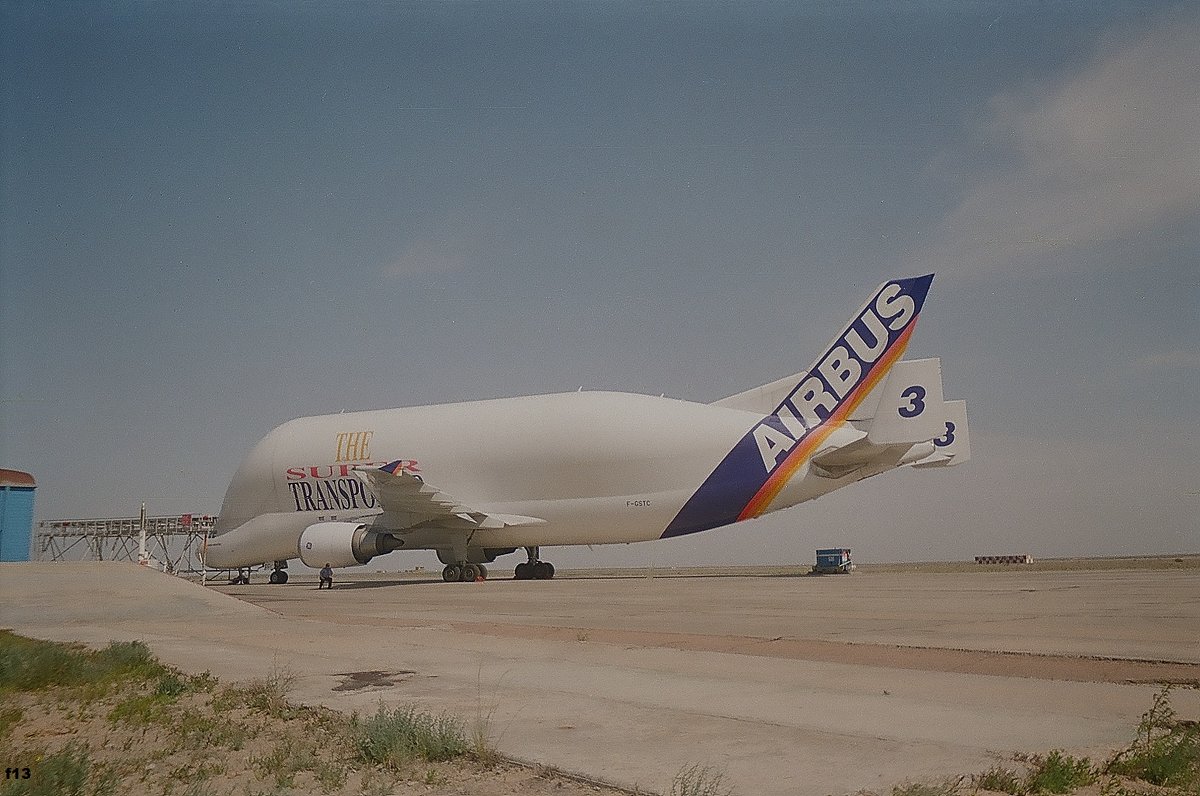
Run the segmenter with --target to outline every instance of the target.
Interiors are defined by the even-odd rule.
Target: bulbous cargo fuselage
[[[658,539],[689,497],[729,451],[760,418],[751,412],[671,399],[611,392],[581,392],[338,414],[295,419],[274,429],[246,455],[227,491],[208,556],[211,566],[236,566],[295,557],[298,535],[314,522],[374,518],[381,513],[376,501],[351,468],[400,461],[402,468],[472,508],[491,513],[535,517],[545,524],[477,531],[470,544],[492,548],[540,545],[618,543]],[[436,529],[410,531],[407,548],[437,548],[446,543]]]
[[[956,465],[969,458],[964,404],[944,401],[938,359],[901,361],[933,276],[927,275],[889,281],[879,286],[809,369],[708,404],[622,393],[582,392],[300,418],[276,427],[247,454],[229,487],[206,562],[216,567],[241,566],[300,557],[307,563],[333,559],[346,566],[397,549],[437,549],[449,579],[516,547],[526,547],[537,572],[537,546],[634,542],[687,534],[738,522],[808,500],[854,482],[899,466],[936,467]]]

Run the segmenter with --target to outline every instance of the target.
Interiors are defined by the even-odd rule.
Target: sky
[[[947,397],[968,400],[973,459],[961,468],[892,472],[767,518],[661,543],[542,551],[559,566],[803,563],[817,546],[850,545],[860,561],[946,560],[1006,552],[1046,557],[1200,552],[1200,13],[1194,3],[1074,2],[447,2],[7,3],[0,5],[0,466],[35,474],[37,518],[135,516],[143,501],[151,514],[216,513],[238,460],[270,428],[295,416],[583,389],[621,390],[707,402],[806,368],[877,284],[893,277],[937,273],[908,356],[941,356]],[[435,565],[433,554],[408,554],[394,566]]]

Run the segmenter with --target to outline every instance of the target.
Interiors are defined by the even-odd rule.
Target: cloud
[[[1140,358],[1134,362],[1136,367],[1150,369],[1184,369],[1189,370],[1200,369],[1200,351],[1192,351],[1181,349],[1177,349],[1169,351],[1151,354]]]
[[[384,268],[385,277],[401,278],[426,275],[455,273],[467,267],[467,258],[462,251],[462,244],[447,240],[436,241],[425,240],[410,244],[397,258]]]
[[[958,271],[992,270],[1036,263],[1040,269],[1056,262],[1059,250],[1111,240],[1170,218],[1200,211],[1200,57],[1200,15],[1173,11],[1141,31],[1106,37],[1083,69],[993,97],[975,130],[975,141],[993,158],[1001,147],[1012,157],[1009,166],[978,178],[935,231],[934,243],[913,257],[925,266]]]

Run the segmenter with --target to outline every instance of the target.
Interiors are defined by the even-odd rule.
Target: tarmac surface
[[[485,723],[502,753],[633,788],[664,793],[681,767],[695,763],[720,769],[738,794],[848,794],[981,771],[1017,752],[1045,752],[1053,748],[1100,757],[1129,742],[1160,681],[1200,685],[1200,569],[861,574],[829,577],[557,577],[552,581],[493,580],[468,585],[394,576],[342,575],[332,591],[317,591],[313,582],[209,588],[125,563],[0,564],[0,625],[39,638],[95,643],[141,638],[165,661],[189,671],[210,670],[224,681],[266,676],[274,666],[298,675],[294,699],[350,711],[410,703]],[[1181,718],[1200,719],[1200,689],[1180,687],[1171,699]]]

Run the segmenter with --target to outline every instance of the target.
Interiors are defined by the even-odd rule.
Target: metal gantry
[[[122,518],[46,520],[38,523],[35,546],[37,559],[44,561],[87,560],[110,560],[129,561],[153,565],[171,573],[183,575],[200,575],[203,568],[203,557],[206,540],[212,533],[216,516],[185,514],[184,515]],[[142,544],[143,529],[145,533],[144,550]]]

